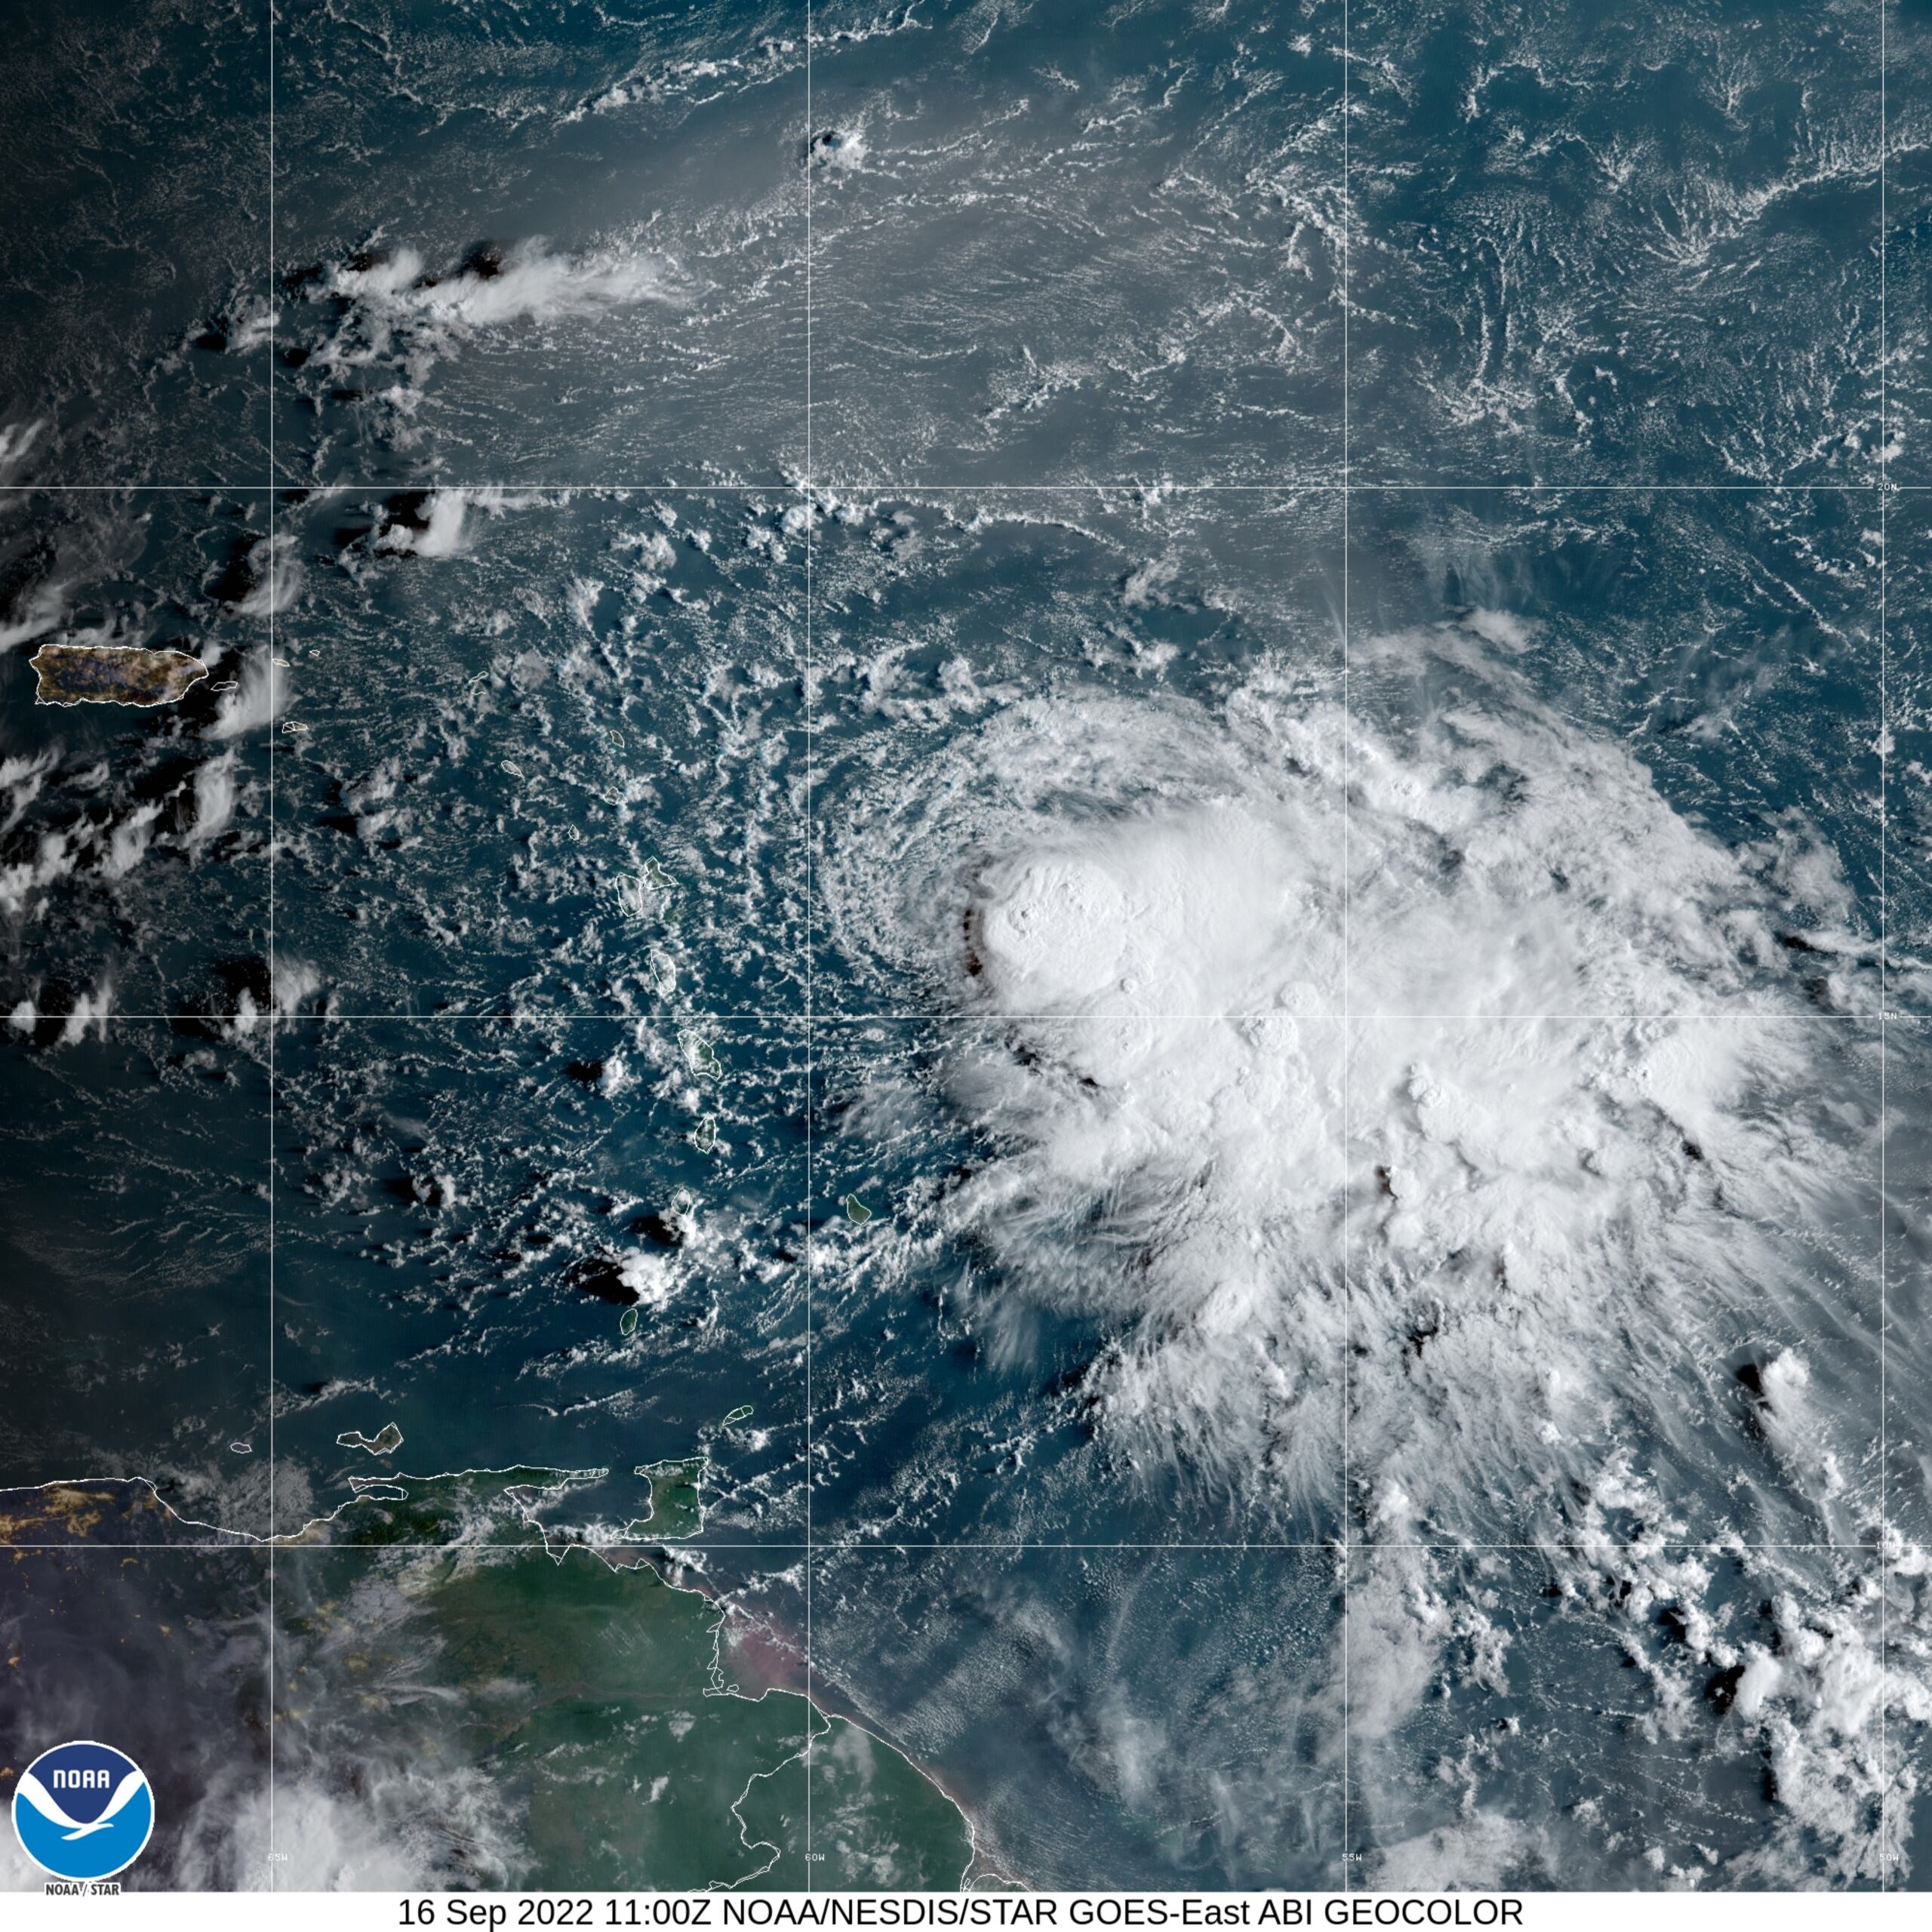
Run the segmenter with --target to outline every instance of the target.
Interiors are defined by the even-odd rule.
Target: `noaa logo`
[[[13,1816],[17,1838],[29,1859],[57,1878],[78,1881],[106,1879],[134,1862],[146,1847],[154,1825],[154,1799],[146,1776],[128,1755],[110,1746],[85,1740],[61,1744],[40,1755],[20,1776],[14,1797]]]

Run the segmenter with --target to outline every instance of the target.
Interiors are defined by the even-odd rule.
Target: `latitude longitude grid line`
[[[1879,1428],[1878,1501],[1881,1543],[1889,1546],[1889,1458],[1887,1409],[1888,1269],[1887,1233],[1887,1041],[1886,1014],[1889,962],[1887,786],[1890,747],[1887,658],[1888,491],[1879,494],[1879,883],[1878,1249],[1879,1332],[1878,1375]],[[1879,462],[1889,462],[1887,292],[1887,180],[1888,155],[1887,0],[1875,0],[1879,25]],[[1891,1889],[1892,1807],[1888,1717],[1890,1690],[1888,1608],[1890,1590],[1881,1558],[1879,1577],[1880,1886],[1881,1894]]]
[[[952,483],[864,479],[843,483],[792,478],[770,483],[671,484],[651,481],[554,482],[494,480],[460,482],[396,480],[303,485],[223,481],[186,485],[139,480],[67,485],[26,481],[0,484],[0,500],[42,495],[118,495],[168,494],[195,496],[300,494],[309,501],[335,496],[467,493],[493,490],[539,492],[546,496],[596,495],[792,496],[852,493],[883,498],[924,495],[1104,495],[1158,501],[1181,495],[1339,496],[1392,494],[1501,495],[1657,494],[1836,495],[1932,495],[1932,483],[1831,481],[1735,484],[1577,481],[1482,482],[1288,480],[1244,484],[1181,482],[1157,478],[1086,479],[1035,485],[998,481]]]
[[[1149,1025],[1248,1025],[1264,1023],[1315,1027],[1388,1024],[1536,1025],[1843,1024],[1875,1026],[1884,1020],[1912,1026],[1932,1024],[1932,1014],[1897,1011],[1791,1012],[1760,1011],[1524,1013],[1298,1013],[1279,1010],[1191,1014],[964,1013],[955,1011],[830,1011],[810,1017],[786,1011],[695,1010],[684,1011],[611,1008],[561,1010],[521,1014],[261,1011],[245,1023],[232,1016],[189,1009],[160,1012],[112,1011],[86,1022],[87,1030],[126,1023],[232,1023],[243,1036],[254,1026],[494,1025],[528,1033],[552,1025],[704,1025],[731,1031],[875,1026],[1000,1028],[1017,1023],[1050,1023],[1068,1027]]]
[[[814,1543],[814,1304],[817,1245],[814,1222],[816,1203],[815,1063],[816,841],[814,824],[817,707],[814,619],[817,514],[814,508],[813,432],[814,205],[813,64],[815,29],[814,0],[806,0],[804,155],[806,238],[804,270],[805,344],[804,368],[805,497],[804,630],[805,666],[805,860],[807,881],[804,974],[805,1198],[804,1215],[805,1275],[804,1426],[805,1453],[803,1472],[807,1545],[804,1561],[805,1664],[808,1712],[816,1708],[814,1597],[817,1557]],[[812,1890],[814,1864],[813,1781],[815,1732],[808,1715],[804,1749],[806,1890]]]
[[[1351,1585],[1355,1564],[1351,1505],[1352,1487],[1351,1422],[1352,1404],[1352,1191],[1347,1184],[1349,1149],[1352,1137],[1352,1054],[1346,1036],[1352,1035],[1352,777],[1354,732],[1352,709],[1352,454],[1350,434],[1352,190],[1351,148],[1352,54],[1350,0],[1343,0],[1342,143],[1342,701],[1344,724],[1342,832],[1343,937],[1341,981],[1344,1032],[1342,1072],[1343,1114],[1338,1167],[1342,1180],[1344,1238],[1342,1268],[1344,1312],[1341,1387],[1341,1491],[1339,1500],[1343,1548],[1341,1583],[1342,1712],[1341,1715],[1342,1817],[1340,1856],[1343,1891],[1352,1892],[1353,1872],[1351,1740],[1352,1728]]]
[[[267,1365],[268,1512],[271,1535],[277,1533],[275,1474],[276,1371],[276,1094],[275,1041],[279,1029],[271,1025],[267,1042],[267,1287],[269,1325]],[[266,382],[268,467],[271,481],[276,475],[275,371],[278,309],[276,297],[275,27],[277,0],[265,0],[267,17],[268,197],[267,294],[269,317]],[[272,1546],[269,1558],[266,1636],[268,1832],[266,1889],[275,1890],[279,1861],[276,1840],[276,1712],[278,1700],[276,1670],[275,1555]],[[274,999],[275,943],[276,734],[271,728],[268,734],[268,881],[267,963],[270,999]],[[276,498],[272,486],[266,498],[268,530],[267,595],[269,715],[275,718],[278,693],[275,552]]]
[[[817,1539],[814,1542],[710,1540],[611,1546],[611,1549],[634,1549],[674,1561],[681,1552],[743,1551],[795,1555],[810,1549],[847,1555],[911,1551],[1182,1552],[1269,1552],[1318,1553],[1333,1557],[1349,1553],[1339,1541],[1238,1540],[1177,1542],[943,1540]],[[61,1551],[86,1558],[133,1552],[229,1552],[243,1556],[308,1555],[377,1558],[393,1550],[435,1551],[517,1561],[553,1560],[559,1551],[602,1555],[601,1547],[572,1543],[555,1550],[540,1543],[496,1544],[398,1541],[369,1545],[297,1542],[285,1537],[230,1541],[191,1540],[103,1543],[5,1541],[0,1551]],[[1738,1540],[1592,1539],[1590,1549],[1700,1552],[1735,1556],[1777,1552],[1882,1555],[1885,1545],[1862,1542],[1756,1542]],[[1450,1555],[1502,1551],[1564,1553],[1574,1547],[1558,1541],[1478,1542],[1407,1540],[1357,1545],[1355,1549],[1426,1551]]]

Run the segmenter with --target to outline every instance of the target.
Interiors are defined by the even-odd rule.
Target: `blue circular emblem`
[[[123,1752],[94,1741],[82,1740],[60,1744],[38,1756],[19,1778],[12,1804],[16,1837],[29,1860],[58,1878],[78,1881],[104,1879],[122,1871],[138,1857],[146,1846],[155,1823],[152,1794],[144,1773]]]

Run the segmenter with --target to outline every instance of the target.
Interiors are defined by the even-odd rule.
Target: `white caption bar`
[[[131,1932],[260,1932],[265,1911],[278,1932],[863,1932],[873,1928],[912,1928],[913,1932],[1195,1932],[1195,1928],[1480,1928],[1488,1932],[1832,1932],[1832,1927],[1924,1927],[1926,1898],[1911,1893],[1426,1894],[1289,1892],[1229,1894],[1112,1892],[577,1894],[173,1894],[49,1887],[45,1893],[17,1894],[7,1922],[19,1932],[113,1924]]]

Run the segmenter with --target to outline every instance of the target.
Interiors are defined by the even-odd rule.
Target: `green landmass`
[[[292,1752],[346,1767],[406,1763],[425,1794],[483,1780],[511,1815],[515,1867],[507,1873],[475,1864],[475,1851],[453,1836],[440,1857],[451,1885],[514,1883],[528,1888],[804,1887],[808,1781],[815,1808],[811,1882],[818,1886],[958,1886],[971,1851],[958,1810],[896,1752],[788,1690],[746,1694],[719,1630],[722,1614],[694,1591],[670,1586],[651,1567],[616,1571],[583,1549],[562,1554],[459,1548],[426,1552],[321,1551],[295,1568],[306,1601],[285,1624],[294,1654],[276,1718]],[[345,1697],[333,1673],[346,1662],[359,1694]]]
[[[361,1479],[355,1500],[303,1531],[299,1607],[286,1622],[293,1656],[277,1724],[311,1728],[315,1762],[358,1767],[391,1759],[411,1766],[410,1777],[463,1789],[479,1778],[512,1816],[515,1869],[497,1870],[454,1835],[438,1859],[451,1886],[804,1888],[808,1786],[812,1796],[814,1887],[958,1888],[972,1856],[969,1832],[958,1808],[899,1752],[844,1718],[827,1716],[798,1692],[755,1679],[736,1646],[744,1629],[660,1546],[702,1530],[707,1458],[700,1454],[620,1472],[536,1469]],[[347,1660],[355,1681],[353,1696],[331,1681]]]
[[[337,1435],[336,1440],[337,1446],[360,1449],[374,1455],[388,1457],[401,1447],[405,1438],[399,1427],[393,1421],[385,1424],[373,1438],[353,1429]]]
[[[394,1867],[379,1865],[358,1881],[355,1863],[392,1831],[406,1844],[412,1883],[438,1888],[958,1888],[973,1850],[959,1809],[893,1747],[775,1680],[792,1656],[792,1638],[726,1611],[701,1574],[663,1547],[703,1527],[704,1456],[614,1471],[533,1468],[355,1479],[352,1500],[277,1543],[275,1747],[289,1789],[358,1819],[331,1881],[342,1887],[392,1882]],[[60,1546],[219,1539],[245,1552],[259,1543],[180,1518],[141,1479],[106,1479],[0,1494],[0,1545],[12,1541],[15,1561],[57,1563]],[[240,1596],[223,1614],[238,1629],[259,1610]],[[814,1857],[804,1846],[808,1792]]]
[[[279,1541],[285,1544],[346,1546],[369,1549],[403,1544],[460,1544],[472,1547],[526,1545],[541,1540],[542,1528],[535,1512],[601,1479],[605,1472],[518,1467],[421,1476],[400,1475],[351,1479],[355,1494],[349,1502]]]
[[[708,1458],[702,1457],[664,1461],[640,1467],[635,1473],[648,1482],[651,1504],[647,1515],[629,1525],[631,1533],[669,1540],[696,1536],[704,1526],[701,1487],[708,1468]]]

